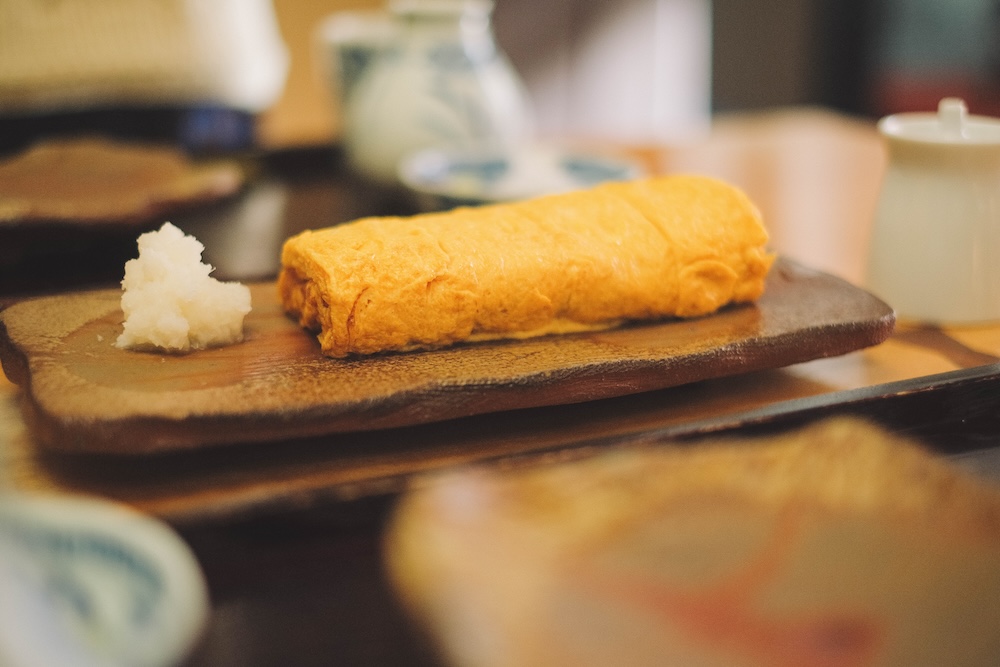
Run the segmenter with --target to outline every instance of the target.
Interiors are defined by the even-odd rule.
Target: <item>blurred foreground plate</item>
[[[494,467],[473,467],[426,479],[401,501],[387,541],[388,569],[407,608],[452,665],[477,667],[643,665],[718,667],[978,666],[995,664],[1000,651],[1000,491],[909,442],[858,421],[837,419],[774,437],[703,441],[696,447],[641,442],[572,461],[501,471]]]
[[[0,495],[0,663],[6,667],[31,667],[49,665],[67,667],[168,667],[179,664],[199,638],[208,617],[208,591],[197,562],[185,544],[166,525],[116,504],[91,498],[7,495]]]

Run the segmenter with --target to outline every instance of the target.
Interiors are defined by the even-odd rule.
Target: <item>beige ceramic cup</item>
[[[894,307],[900,320],[940,324],[973,324],[1000,320],[1000,119],[969,115],[963,100],[948,98],[941,101],[938,113],[903,113],[882,118],[878,127],[888,146],[889,161],[877,209],[869,257],[867,287]]]

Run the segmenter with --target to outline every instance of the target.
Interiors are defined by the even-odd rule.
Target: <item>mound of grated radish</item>
[[[122,333],[115,342],[116,347],[130,349],[157,349],[172,352],[185,352],[242,341],[244,317],[251,311],[251,298],[249,288],[237,282],[222,282],[210,276],[215,267],[201,261],[204,245],[167,221],[159,230],[140,235],[138,239],[139,257],[126,262],[122,289],[121,307],[125,317]]]

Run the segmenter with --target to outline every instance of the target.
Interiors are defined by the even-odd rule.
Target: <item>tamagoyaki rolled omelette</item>
[[[610,328],[625,322],[676,317],[687,318],[709,314],[730,303],[755,301],[762,293],[773,256],[766,248],[768,236],[758,210],[742,191],[716,179],[698,176],[659,176],[631,181],[605,183],[590,189],[520,201],[404,217],[371,217],[294,236],[284,243],[278,287],[284,308],[307,329],[317,332],[323,353],[332,357],[441,347],[464,341],[522,337]]]

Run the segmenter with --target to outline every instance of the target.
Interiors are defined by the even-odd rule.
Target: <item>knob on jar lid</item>
[[[959,98],[945,98],[940,101],[937,113],[927,113],[921,112],[893,114],[884,118],[878,124],[880,132],[889,138],[928,143],[943,144],[1000,144],[1000,118],[974,115],[970,115],[965,101]]]
[[[964,136],[965,128],[967,122],[968,110],[964,100],[957,98],[945,98],[940,101],[938,108],[938,115],[941,127],[942,134],[947,137],[956,139],[960,139]]]

